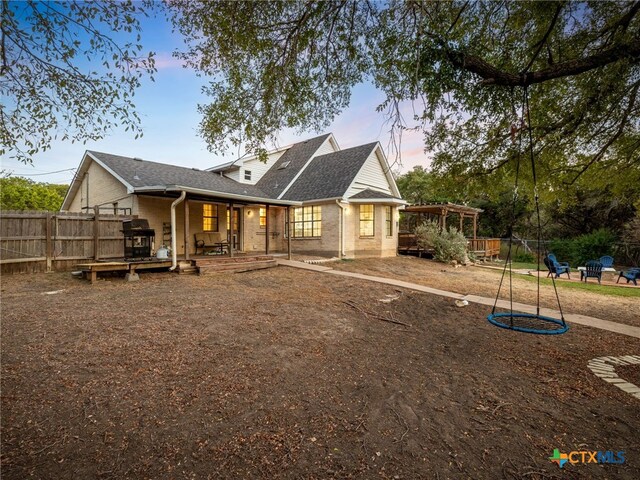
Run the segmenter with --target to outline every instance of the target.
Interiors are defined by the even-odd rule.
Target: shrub
[[[596,260],[605,255],[613,255],[616,238],[612,232],[606,229],[601,229],[588,233],[569,240],[552,240],[549,245],[549,250],[554,253],[559,261],[568,261],[571,266],[575,267],[583,265],[590,260]]]
[[[575,267],[576,265],[573,259],[574,257],[574,249],[573,251],[574,244],[574,239],[555,239],[550,241],[548,247],[548,251],[554,253],[556,256],[558,261],[563,262],[568,262]]]
[[[607,255],[612,255],[616,238],[614,234],[610,231],[605,229],[600,229],[591,233],[579,236],[575,239],[574,256],[577,263],[583,265],[590,260],[596,260],[602,256]]]
[[[427,222],[415,228],[416,240],[420,248],[433,249],[435,259],[442,262],[449,262],[454,260],[460,263],[465,263],[468,261],[467,250],[467,241],[463,234],[452,228],[441,230],[436,222]]]
[[[513,262],[526,263],[535,263],[536,261],[536,257],[531,253],[527,251],[517,250],[515,254],[512,255]]]

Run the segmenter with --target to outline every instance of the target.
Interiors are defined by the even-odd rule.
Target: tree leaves
[[[522,86],[528,86],[534,151],[541,175],[542,188],[560,191],[563,185],[579,183],[587,171],[610,172],[613,165],[626,164],[624,183],[640,182],[640,104],[637,95],[640,79],[640,8],[638,2],[618,1],[609,2],[413,1],[378,3],[349,0],[318,2],[197,2],[184,0],[171,3],[177,13],[176,26],[186,37],[190,47],[179,55],[199,73],[214,78],[207,91],[213,103],[202,107],[201,131],[213,151],[224,150],[227,145],[246,142],[249,149],[257,149],[283,128],[323,129],[349,104],[351,88],[360,81],[371,80],[387,97],[378,110],[390,112],[393,132],[420,127],[425,133],[425,146],[436,156],[435,171],[473,179],[496,175],[500,169],[515,170],[515,163],[528,146]],[[395,106],[412,101],[415,115],[407,120]]]
[[[20,177],[6,177],[0,179],[0,207],[4,210],[35,210],[58,211],[61,206],[67,191],[69,185],[63,185],[43,183],[38,183],[26,178]]]
[[[90,2],[6,2],[2,3],[2,76],[0,80],[0,91],[4,100],[0,108],[0,125],[1,155],[8,154],[28,164],[36,153],[48,150],[54,137],[83,142],[103,138],[114,126],[123,125],[141,133],[140,123],[131,99],[143,76],[152,74],[156,71],[152,54],[142,57],[142,46],[128,41],[129,35],[140,30],[139,18],[152,6],[151,2],[112,1]]]

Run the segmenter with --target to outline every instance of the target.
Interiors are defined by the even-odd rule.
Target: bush
[[[468,261],[467,248],[467,241],[463,234],[452,228],[441,230],[436,222],[427,222],[415,228],[416,240],[421,248],[433,250],[435,259],[442,262],[449,262],[454,260],[460,263],[465,263]]]
[[[582,265],[591,260],[596,260],[605,255],[613,255],[614,251],[614,245],[616,241],[616,237],[611,231],[604,229],[600,229],[588,234],[575,238],[576,244],[574,251],[575,259]]]
[[[521,250],[517,250],[515,254],[512,254],[512,260],[513,262],[524,263],[535,263],[536,261],[536,257],[531,253],[530,252]]]
[[[616,238],[612,232],[606,229],[600,229],[591,233],[567,240],[554,240],[549,243],[550,251],[554,253],[559,261],[568,261],[571,266],[575,267],[583,265],[590,260],[596,260],[605,255],[613,255]]]

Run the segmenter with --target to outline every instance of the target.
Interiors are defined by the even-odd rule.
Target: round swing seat
[[[487,318],[489,322],[496,326],[507,329],[526,333],[550,335],[565,333],[569,327],[563,320],[536,314],[531,314],[512,312],[506,312],[504,313],[495,313],[489,314]]]

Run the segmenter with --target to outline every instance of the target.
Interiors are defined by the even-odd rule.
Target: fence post
[[[46,221],[45,230],[45,245],[46,267],[46,272],[52,272],[52,228],[51,223],[52,217],[51,213],[47,213],[45,217],[45,223]]]
[[[99,206],[96,205],[94,208],[94,257],[95,261],[99,261],[99,244],[100,246],[99,237],[100,229],[99,210]]]

